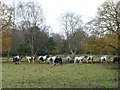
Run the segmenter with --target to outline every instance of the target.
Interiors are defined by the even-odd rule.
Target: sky
[[[81,18],[83,22],[84,23],[88,22],[90,20],[95,17],[97,12],[97,8],[103,3],[107,0],[32,0],[35,2],[41,5],[42,8],[46,19],[47,24],[51,26],[52,30],[52,32],[57,33],[63,33],[62,28],[60,26],[60,22],[59,20],[62,14],[68,11],[71,11],[81,16]],[[13,2],[17,4],[19,1],[24,2],[33,1],[31,0],[1,0],[4,2],[9,5],[13,3]]]

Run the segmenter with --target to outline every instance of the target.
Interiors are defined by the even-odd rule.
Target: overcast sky
[[[64,31],[61,31],[60,24],[61,23],[57,20],[60,18],[61,14],[65,13],[67,11],[71,11],[77,14],[81,15],[82,19],[82,20],[84,23],[90,20],[90,19],[95,17],[97,10],[97,9],[102,3],[106,1],[107,0],[34,0],[32,1],[36,2],[40,4],[42,8],[46,18],[47,24],[51,26],[53,30],[53,32],[57,33],[61,33]],[[12,4],[13,2],[18,3],[19,1],[26,2],[31,1],[33,0],[1,0],[7,4]]]

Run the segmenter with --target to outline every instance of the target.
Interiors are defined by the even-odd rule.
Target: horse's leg
[[[103,63],[103,60],[101,58],[100,62]]]
[[[54,67],[56,64],[57,63],[53,63]]]
[[[104,60],[100,59],[100,63],[102,63],[102,61]]]
[[[33,62],[34,64],[34,59],[32,60]]]
[[[49,64],[52,64],[52,61],[49,61]]]
[[[74,63],[75,65],[76,60],[75,58]]]
[[[87,60],[87,63],[89,63],[89,60]]]
[[[93,57],[91,62],[92,64],[93,62]]]
[[[105,63],[104,59],[103,61],[102,59],[102,63]]]
[[[49,63],[52,64],[53,64],[53,60],[49,60]]]
[[[18,61],[18,64],[20,64],[20,61]]]
[[[88,63],[88,59],[86,59],[87,64]]]
[[[44,60],[44,63],[46,63],[46,60]]]
[[[83,64],[82,63],[82,60],[80,58],[79,63]]]
[[[16,62],[13,63],[16,64]]]
[[[100,64],[101,63],[101,59],[99,59]]]
[[[107,63],[107,60],[105,60],[105,63]]]
[[[42,62],[42,60],[40,60],[40,65]]]
[[[30,60],[28,58],[28,63],[30,63]]]

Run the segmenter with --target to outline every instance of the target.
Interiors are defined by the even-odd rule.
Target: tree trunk
[[[76,49],[75,47],[75,51],[73,52],[70,46],[70,44],[68,44],[69,49],[72,54],[76,54]]]
[[[31,46],[31,55],[33,56],[34,55],[34,51],[33,42],[34,37],[32,37]]]
[[[10,52],[10,46],[7,53],[7,62],[9,62],[9,58],[10,54],[9,56]]]
[[[74,60],[76,52],[76,47],[74,52],[73,52],[70,46],[70,43],[68,43],[68,46],[70,51],[72,55],[71,56],[72,60]]]
[[[33,56],[35,57],[39,49],[37,49]]]

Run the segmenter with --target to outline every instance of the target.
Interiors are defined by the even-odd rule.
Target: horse
[[[62,66],[62,57],[53,57],[53,65],[55,66],[57,64],[61,64]]]
[[[119,64],[120,60],[120,57],[117,56],[113,58],[113,63],[118,62]]]
[[[50,57],[48,56],[50,55],[47,55],[43,56],[39,56],[38,59],[40,63],[44,62],[45,64],[45,60]]]
[[[74,64],[77,60],[79,63],[82,63],[83,59],[84,61],[85,59],[88,64],[90,59],[91,60],[92,60],[91,64],[92,62],[93,64],[93,56],[82,56],[80,57],[75,57],[74,62]]]
[[[50,64],[51,63],[52,65],[53,59],[54,58],[50,57],[48,58],[47,59],[47,64]]]
[[[75,57],[74,59],[74,63],[75,65],[76,61],[79,61],[77,62],[82,63],[82,61],[84,58],[84,56],[80,56],[82,57]]]
[[[107,58],[106,54],[105,56],[100,57],[99,61],[102,63],[106,63]]]
[[[20,60],[21,61],[23,57],[21,57],[18,55],[13,57],[13,62],[16,64],[20,64]]]
[[[93,56],[84,56],[84,57],[83,61],[85,59],[88,64],[90,59],[91,61],[92,59],[91,63],[93,63]]]
[[[47,62],[48,64],[52,63],[54,66],[58,64],[61,64],[62,66],[62,58],[57,56],[55,56],[47,58]]]
[[[33,64],[36,58],[32,56],[33,57],[27,56],[26,57],[26,58],[29,64],[32,60],[32,62]]]
[[[73,59],[69,56],[66,57],[67,63],[71,63],[69,62]]]

